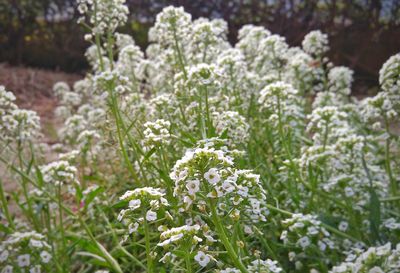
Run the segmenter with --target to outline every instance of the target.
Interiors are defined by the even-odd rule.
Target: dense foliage
[[[85,53],[92,70],[72,87],[60,82],[53,87],[60,104],[55,113],[64,122],[58,133],[60,143],[50,146],[41,143],[40,121],[35,112],[18,108],[12,93],[0,87],[0,121],[1,161],[7,171],[1,178],[3,184],[7,178],[21,186],[12,194],[13,202],[7,199],[4,187],[0,187],[2,211],[0,255],[1,272],[218,272],[222,273],[257,272],[400,272],[400,248],[399,139],[395,126],[400,114],[400,54],[394,55],[381,67],[379,79],[381,90],[376,96],[360,100],[351,96],[353,73],[348,67],[336,66],[325,56],[329,50],[328,36],[317,29],[305,35],[301,47],[289,47],[284,38],[262,27],[247,24],[239,31],[237,43],[233,46],[227,40],[227,24],[224,20],[193,19],[183,8],[165,7],[148,33],[151,43],[143,53],[130,36],[115,31],[128,20],[128,10],[123,0],[80,0],[78,9],[82,16],[78,21],[91,30],[84,38],[92,44]]]

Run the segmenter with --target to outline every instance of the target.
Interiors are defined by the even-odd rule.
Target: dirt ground
[[[28,109],[36,111],[40,115],[42,123],[45,124],[52,123],[54,117],[53,113],[57,103],[56,99],[54,98],[52,88],[55,83],[59,81],[64,81],[71,85],[76,81],[82,78],[84,76],[77,74],[69,74],[62,72],[32,68],[11,66],[5,63],[0,63],[0,85],[4,85],[7,91],[12,91],[17,98],[17,103],[20,108]]]

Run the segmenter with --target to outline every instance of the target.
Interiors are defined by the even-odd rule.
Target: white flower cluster
[[[191,24],[191,15],[185,12],[182,7],[177,8],[170,6],[163,9],[162,12],[157,15],[156,20],[154,27],[150,29],[149,34],[149,41],[156,41],[162,44],[173,46],[173,43],[176,37],[179,40],[183,39],[190,32]]]
[[[2,273],[23,272],[37,273],[46,272],[50,272],[52,265],[51,246],[46,242],[46,238],[41,234],[32,231],[30,232],[15,232],[8,236],[5,240],[0,243],[0,267]]]
[[[280,123],[295,126],[300,123],[304,116],[302,108],[302,99],[297,95],[298,91],[291,86],[291,85],[281,81],[277,81],[268,85],[261,90],[259,99],[258,100],[259,104],[269,112],[271,113],[269,116],[268,121],[272,122],[277,128]]]
[[[189,226],[191,225],[186,225],[179,227],[169,229],[161,233],[160,238],[161,243],[158,243],[158,246],[166,247],[166,246],[174,244],[179,244],[179,241],[184,240],[189,240],[191,245],[195,245],[203,241],[203,239],[197,236],[200,232],[201,229],[199,225],[195,224],[197,225]]]
[[[90,24],[93,26],[92,30],[94,35],[100,34],[100,35],[115,31],[117,27],[126,23],[128,17],[129,11],[125,4],[125,0],[78,0],[78,10],[81,15],[88,15]],[[84,21],[84,17],[80,17],[80,21]]]
[[[262,260],[259,259],[252,261],[250,265],[246,268],[249,273],[278,273],[283,271],[283,269],[277,265],[278,263],[277,261],[273,261],[269,259],[265,260]],[[218,272],[221,273],[238,273],[242,272],[238,269],[234,268],[227,268]]]
[[[325,145],[340,136],[349,133],[349,126],[347,120],[347,113],[340,111],[337,107],[333,106],[326,106],[324,107],[314,109],[308,117],[310,121],[307,126],[307,131],[314,132],[313,139],[316,144],[321,144]]]
[[[257,53],[261,51],[260,46],[261,48],[261,41],[271,35],[270,31],[264,28],[259,26],[249,25],[244,25],[239,31],[238,37],[239,41],[236,46],[246,57],[248,63],[253,63],[254,59],[257,57]]]
[[[170,250],[159,260],[162,262],[171,262],[172,258],[173,259],[177,257],[172,253],[174,249],[181,249],[184,251],[195,254],[194,259],[201,267],[205,267],[212,261],[216,261],[212,255],[208,254],[209,248],[215,240],[210,236],[210,232],[207,225],[200,226],[196,224],[194,225],[186,225],[169,229],[167,229],[161,233],[160,237],[160,241],[157,245],[162,248],[166,250]]]
[[[383,91],[379,92],[376,96],[364,99],[361,104],[362,118],[367,122],[373,122],[373,129],[379,129],[382,127],[387,127],[389,120],[392,120],[396,118],[400,115],[400,79],[399,75],[400,67],[400,54],[396,54],[389,58],[382,67],[379,73],[379,81]],[[383,123],[383,126],[380,124]]]
[[[193,21],[193,26],[188,38],[190,42],[189,48],[187,53],[191,60],[197,60],[197,62],[212,62],[222,51],[222,49],[231,47],[227,41],[227,34],[228,30],[227,23],[223,20],[219,19],[209,20],[205,18],[200,18]]]
[[[145,187],[128,191],[121,196],[119,200],[128,201],[128,208],[121,210],[118,216],[118,220],[124,222],[124,224],[128,226],[128,233],[131,234],[138,231],[139,227],[143,224],[144,221],[149,222],[154,222],[156,221],[166,214],[169,215],[163,210],[170,205],[164,197],[166,195],[160,189],[156,188],[149,187]],[[128,239],[126,236],[124,240]]]
[[[354,72],[348,68],[347,67],[339,66],[340,67],[335,67],[330,70],[328,75],[329,85],[329,91],[338,94],[347,96],[350,95],[351,91],[351,85],[353,81],[353,74]]]
[[[39,135],[40,127],[40,119],[36,112],[30,110],[20,109],[14,104],[15,96],[10,92],[5,90],[5,86],[0,86],[0,140],[7,141],[7,142],[18,141],[22,142],[27,141],[33,140]]]
[[[291,218],[285,219],[282,223],[288,228],[281,233],[281,238],[286,245],[291,242],[300,247],[304,250],[312,246],[313,244],[316,245],[323,251],[327,249],[334,249],[334,242],[328,239],[330,236],[330,234],[325,228],[321,226],[321,222],[317,218],[316,216],[312,215],[293,214]]]
[[[211,209],[206,205],[208,199],[217,199],[219,204],[218,208],[221,214],[226,214],[231,213],[231,217],[237,220],[242,217],[242,218],[257,222],[266,220],[265,215],[269,213],[264,206],[266,198],[265,190],[262,188],[259,176],[253,173],[249,170],[239,170],[234,168],[233,158],[227,155],[224,151],[211,148],[195,148],[197,149],[187,151],[182,159],[177,161],[170,176],[175,182],[174,195],[178,197],[183,206],[182,209],[186,211],[193,209],[192,205],[198,206],[200,210],[206,211]],[[246,212],[241,217],[241,210],[244,209]]]
[[[400,82],[399,72],[400,68],[400,54],[396,54],[396,55],[391,56],[383,65],[380,71],[379,72],[379,82],[382,87],[383,90],[387,92],[399,94]]]
[[[79,183],[77,179],[77,168],[73,166],[72,167],[68,161],[56,161],[40,167],[40,171],[43,177],[44,182],[49,183],[56,185]]]
[[[229,141],[230,141],[234,144],[246,143],[248,139],[249,135],[249,126],[244,117],[237,112],[233,111],[226,111],[221,113],[217,112],[212,113],[215,124],[214,124],[217,134],[221,135],[225,134]]]
[[[90,258],[101,257],[101,266],[108,264],[110,271],[187,272],[257,273],[262,272],[327,272],[332,269],[347,272],[397,272],[399,268],[386,266],[397,264],[398,251],[386,246],[363,252],[365,245],[397,244],[400,232],[398,212],[399,205],[399,139],[395,124],[400,115],[399,82],[400,58],[398,54],[388,60],[380,71],[381,92],[374,97],[360,100],[350,97],[353,73],[349,68],[333,65],[325,55],[329,48],[327,35],[315,30],[305,36],[301,47],[290,47],[284,37],[274,34],[262,27],[247,25],[240,29],[237,43],[231,46],[227,39],[227,24],[222,19],[194,19],[181,8],[166,6],[158,16],[149,34],[150,44],[144,53],[130,36],[115,32],[117,27],[126,21],[127,11],[123,0],[79,0],[79,10],[87,16],[92,32],[85,37],[93,43],[85,54],[92,69],[85,78],[70,87],[65,83],[57,83],[53,90],[60,102],[55,114],[64,121],[59,131],[60,142],[51,147],[53,152],[59,152],[58,161],[46,164],[46,156],[32,156],[42,175],[32,172],[30,166],[16,169],[25,171],[31,179],[45,182],[42,189],[28,188],[28,204],[22,206],[23,212],[29,212],[29,205],[33,206],[33,213],[25,213],[38,230],[46,230],[46,209],[56,205],[52,196],[66,202],[53,185],[66,184],[73,188],[77,202],[70,210],[79,210],[79,214],[61,213],[59,219],[50,222],[64,227],[67,234],[84,233],[75,222],[80,216],[91,231],[89,238],[99,240],[98,248]],[[0,136],[7,134],[8,139],[32,139],[36,134],[38,121],[14,105],[15,97],[0,87]],[[123,229],[123,245],[104,237],[108,234],[120,234]],[[83,271],[94,271],[102,268],[79,263]],[[67,236],[66,243],[72,254],[82,245],[68,246],[71,242]],[[123,208],[117,217],[106,207]],[[17,128],[31,134],[11,133],[7,130]],[[64,263],[78,269],[75,258]],[[352,258],[339,265],[353,248]],[[135,189],[127,191],[126,181],[131,181]],[[52,247],[57,254],[62,245],[56,242]],[[20,127],[11,126],[18,116]],[[112,224],[114,217],[123,224]],[[58,209],[68,209],[69,202]],[[62,229],[55,227],[52,234]]]
[[[363,272],[376,273],[394,273],[400,271],[400,243],[393,249],[390,243],[384,244],[386,245],[375,247],[371,247],[364,251],[361,249],[354,249],[354,251],[347,256],[346,261],[334,267],[328,272],[333,273],[359,273]]]
[[[59,100],[60,104],[67,106],[73,108],[71,107],[77,106],[81,104],[81,96],[79,93],[71,91],[69,86],[67,83],[63,82],[58,82],[53,86],[53,90],[55,94]]]
[[[144,125],[145,129],[143,133],[144,135],[144,144],[149,147],[159,146],[163,144],[167,144],[170,142],[171,136],[170,132],[169,131],[171,124],[170,122],[162,119],[159,119],[154,122],[146,122]]]
[[[302,44],[304,51],[315,56],[320,56],[327,52],[329,49],[328,39],[328,35],[323,33],[318,30],[314,30],[316,31],[312,31],[305,36],[303,41]]]
[[[282,233],[280,237],[284,244],[292,250],[289,254],[289,260],[298,264],[309,258],[313,255],[317,256],[321,255],[318,259],[324,260],[325,264],[332,262],[324,259],[325,255],[330,252],[336,250],[338,246],[336,244],[331,238],[331,234],[324,228],[319,220],[313,215],[293,214],[290,218],[283,220],[282,223],[286,228]]]
[[[376,122],[371,126],[375,129],[379,130],[379,129],[388,125],[388,120],[392,120],[399,116],[399,111],[397,108],[399,103],[397,102],[399,101],[388,92],[383,91],[377,94],[376,96],[367,98],[361,102],[361,109],[362,117],[365,122]]]

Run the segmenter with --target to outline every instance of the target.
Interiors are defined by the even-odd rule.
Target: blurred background
[[[377,92],[378,73],[381,66],[388,57],[400,51],[400,0],[356,0],[352,1],[338,0],[217,0],[198,1],[192,0],[182,1],[142,0],[126,0],[130,10],[130,21],[120,32],[132,34],[138,45],[145,49],[147,45],[147,31],[154,22],[156,14],[164,7],[168,5],[182,6],[194,17],[222,18],[228,22],[230,31],[229,38],[232,43],[236,42],[237,33],[241,26],[249,23],[266,27],[273,33],[283,35],[291,46],[300,45],[305,34],[311,30],[320,29],[329,34],[331,48],[329,57],[335,64],[348,66],[355,71],[355,91],[363,94]],[[78,15],[75,8],[77,0],[0,0],[0,62],[3,66],[0,70],[0,80],[9,81],[7,73],[13,67],[31,67],[81,75],[88,66],[83,55],[88,44],[83,39],[84,30],[76,22]],[[72,75],[71,80],[76,79]]]

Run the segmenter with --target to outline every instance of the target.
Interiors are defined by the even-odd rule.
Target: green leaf
[[[39,187],[43,187],[44,185],[44,181],[43,176],[39,168],[37,168],[39,167],[35,165],[36,176],[37,178],[37,183]]]
[[[156,152],[156,148],[154,146],[151,150],[146,153],[142,162],[144,162],[148,160],[151,156],[152,155]]]
[[[373,242],[380,241],[380,239],[379,229],[381,222],[381,208],[379,199],[374,189],[370,187],[370,196],[369,211],[370,229],[372,236]]]
[[[124,200],[122,200],[118,202],[112,205],[111,204],[111,208],[115,209],[119,209],[127,206],[128,202]]]
[[[85,200],[85,209],[87,208],[89,204],[93,201],[95,197],[101,193],[105,192],[103,187],[99,187],[97,188],[86,195]]]

